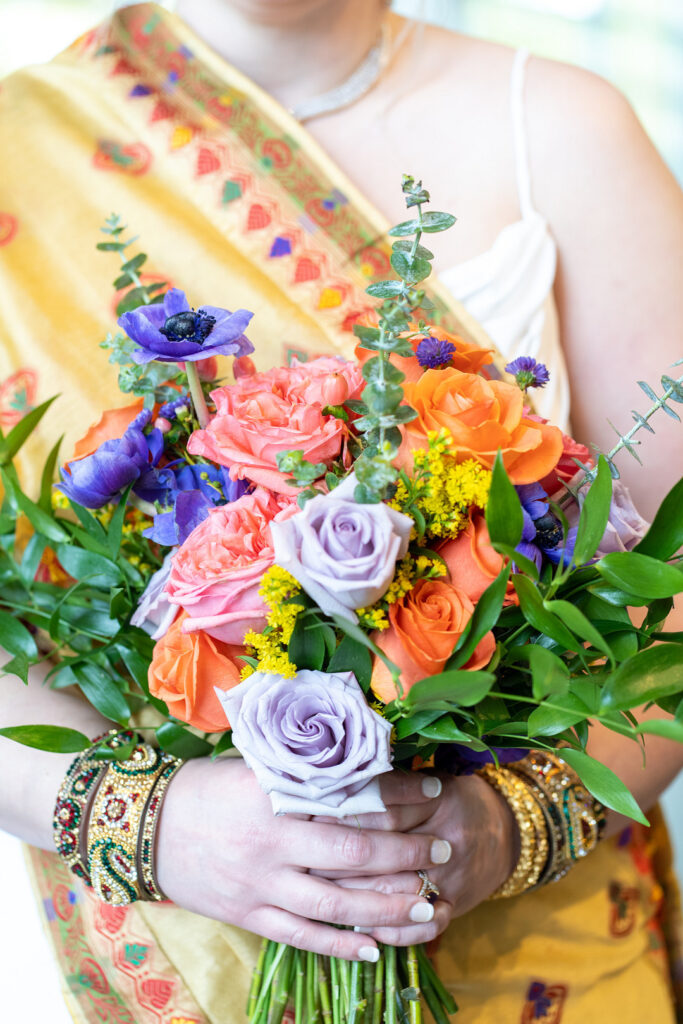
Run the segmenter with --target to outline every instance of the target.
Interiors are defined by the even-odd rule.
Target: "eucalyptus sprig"
[[[373,283],[366,290],[370,296],[384,300],[378,310],[378,327],[354,325],[354,332],[361,342],[361,347],[377,353],[364,364],[362,372],[366,384],[360,400],[347,401],[344,406],[357,415],[352,427],[362,441],[362,450],[353,465],[357,480],[355,499],[361,503],[376,503],[386,498],[398,478],[398,469],[393,465],[402,440],[400,426],[416,418],[417,412],[404,403],[403,381],[406,375],[390,362],[390,356],[415,357],[408,335],[414,311],[433,309],[433,304],[419,285],[431,274],[434,254],[421,243],[422,234],[441,232],[456,223],[453,214],[435,211],[423,212],[423,206],[430,201],[430,193],[410,175],[403,175],[402,188],[407,209],[415,208],[416,216],[393,227],[388,233],[397,239],[392,246],[391,264],[398,278]],[[305,488],[301,496],[305,500],[317,493],[314,482],[322,477],[324,469],[306,462],[300,452],[283,452],[278,458],[278,469],[292,474],[291,484]],[[347,418],[343,409],[330,407],[327,411],[343,419]]]
[[[360,414],[353,427],[363,437],[364,447],[354,466],[357,480],[355,495],[357,501],[365,503],[381,501],[398,478],[398,469],[393,465],[402,440],[400,426],[416,418],[416,411],[404,404],[402,383],[406,375],[390,362],[390,356],[414,357],[413,347],[405,336],[410,327],[411,315],[419,308],[426,309],[432,306],[420,284],[431,274],[433,253],[421,244],[422,234],[440,232],[452,226],[456,219],[451,214],[433,211],[423,213],[423,206],[430,201],[429,192],[411,176],[403,175],[402,187],[407,209],[415,208],[417,216],[393,227],[388,234],[399,239],[392,244],[391,264],[399,278],[371,284],[366,290],[369,295],[384,300],[379,310],[379,327],[355,326],[354,331],[364,348],[378,353],[364,364],[362,372],[366,383],[360,402],[354,403],[353,411]]]
[[[110,237],[109,241],[98,243],[96,247],[99,251],[117,252],[121,260],[120,272],[113,283],[115,290],[128,289],[115,308],[117,316],[141,306],[160,301],[162,297],[161,293],[167,288],[167,281],[158,281],[143,285],[139,274],[140,270],[147,260],[147,254],[140,252],[130,257],[126,251],[137,241],[138,235],[125,240],[121,237],[128,226],[123,224],[119,215],[111,214],[99,230]]]
[[[668,403],[672,401],[683,404],[683,375],[675,379],[664,373],[659,380],[663,391],[661,395],[657,395],[651,386],[646,381],[638,381],[638,385],[653,403],[643,415],[636,410],[632,410],[634,425],[624,435],[608,420],[618,437],[617,442],[608,453],[603,453],[596,445],[592,445],[597,455],[604,455],[613,478],[618,480],[620,473],[613,459],[624,449],[642,466],[642,462],[635,449],[642,442],[634,436],[642,429],[654,434],[654,429],[650,423],[651,418],[661,409],[670,417],[680,423],[681,417]],[[576,463],[585,472],[580,484],[596,479],[597,467],[590,467],[577,459]],[[677,361],[672,365],[677,366],[683,364],[683,359]]]

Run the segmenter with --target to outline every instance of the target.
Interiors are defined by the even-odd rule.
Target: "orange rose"
[[[452,343],[455,347],[455,352],[452,358],[452,366],[461,371],[474,374],[480,372],[482,368],[491,362],[494,350],[490,348],[483,348],[473,343],[465,341],[462,337],[450,333],[439,327],[430,327],[429,330],[409,339],[414,352],[425,336]],[[407,382],[415,382],[426,372],[416,358],[393,355],[390,358],[391,363],[405,374]],[[362,348],[360,344],[356,347],[354,354],[360,366],[376,355],[374,351]],[[371,314],[367,314],[354,321],[361,326],[377,326],[377,317]],[[403,336],[418,330],[417,322],[411,322],[409,329]]]
[[[403,696],[418,681],[443,670],[474,610],[474,605],[465,593],[453,584],[440,580],[419,580],[414,589],[389,608],[390,630],[375,635],[374,639],[391,661],[400,667]],[[376,657],[373,667],[371,686],[375,694],[386,704],[399,695],[390,673],[382,661]],[[489,662],[495,649],[494,635],[490,631],[482,639],[464,667],[471,670],[480,669]]]
[[[148,676],[150,693],[166,703],[173,716],[204,732],[223,731],[229,727],[224,712],[213,687],[225,690],[231,689],[241,682],[240,673],[243,663],[238,659],[245,649],[221,642],[202,632],[183,633],[182,626],[185,615],[181,614],[155,646]]]
[[[458,461],[474,458],[488,468],[492,468],[497,450],[501,450],[505,469],[514,484],[537,482],[555,467],[562,452],[562,434],[558,428],[532,420],[524,415],[522,394],[517,386],[452,369],[425,371],[418,381],[404,383],[405,401],[417,411],[417,418],[402,428],[404,440],[396,462],[402,468],[410,468],[412,449],[427,448],[427,433],[445,428],[450,432]]]
[[[75,445],[72,460],[79,460],[93,453],[106,441],[121,438],[136,417],[143,409],[143,400],[142,398],[132,404],[103,412],[99,421],[91,426],[83,437]]]
[[[445,562],[452,582],[467,595],[472,602],[476,603],[486,589],[499,574],[504,564],[504,558],[497,553],[491,545],[484,515],[478,512],[470,512],[468,525],[455,539],[447,541],[438,548],[438,553]],[[504,604],[518,604],[517,596],[510,582]]]

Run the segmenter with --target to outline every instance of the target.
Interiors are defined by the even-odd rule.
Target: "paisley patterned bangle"
[[[109,763],[94,802],[88,829],[88,866],[94,890],[100,899],[113,905],[124,905],[144,897],[138,878],[138,843],[144,809],[157,781],[168,765],[177,760],[145,743],[138,743],[126,761]]]
[[[83,854],[85,829],[89,804],[107,769],[107,762],[93,757],[94,751],[104,745],[113,750],[130,741],[134,733],[113,729],[93,741],[93,745],[76,757],[69,767],[59,789],[53,815],[53,831],[56,850],[72,872],[82,879],[86,885],[91,886],[90,877]]]

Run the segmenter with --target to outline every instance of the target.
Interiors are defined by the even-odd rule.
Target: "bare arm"
[[[42,849],[54,849],[52,833],[52,816],[58,788],[74,756],[39,751],[0,736],[0,828]],[[28,724],[54,724],[76,729],[93,738],[112,726],[90,704],[71,693],[55,691],[43,684],[47,669],[33,668],[28,687],[16,676],[8,675],[0,678],[0,727]]]

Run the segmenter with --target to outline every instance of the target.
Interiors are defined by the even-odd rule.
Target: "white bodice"
[[[546,365],[551,381],[543,388],[532,392],[536,411],[564,430],[568,432],[570,399],[568,376],[560,339],[558,318],[553,293],[557,259],[557,250],[546,220],[532,205],[523,102],[524,71],[528,53],[520,50],[515,54],[511,82],[511,102],[518,184],[522,217],[502,230],[489,250],[439,274],[441,282],[483,326],[502,355],[509,361],[521,355],[531,356]]]

